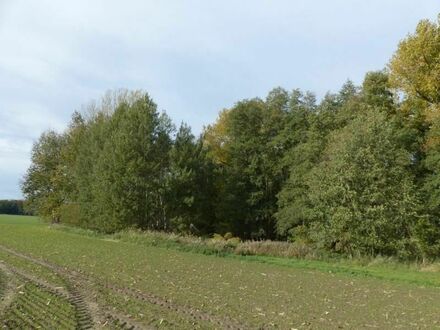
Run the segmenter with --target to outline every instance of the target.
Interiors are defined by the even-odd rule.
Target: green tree
[[[77,213],[79,218],[78,222],[81,227],[92,228],[100,230],[105,226],[106,221],[105,216],[106,210],[105,206],[100,203],[100,197],[105,193],[105,189],[103,190],[102,174],[100,166],[103,155],[103,149],[109,134],[110,116],[98,111],[86,121],[78,145],[78,154],[76,157],[76,163],[73,169],[73,173],[77,195],[75,199],[79,209]]]
[[[262,238],[275,236],[275,226],[276,196],[284,179],[284,174],[279,166],[284,152],[282,144],[277,138],[284,126],[289,104],[289,94],[283,90],[278,88],[270,92],[266,101],[258,99],[245,100],[238,103],[231,109],[224,112],[221,121],[214,126],[221,135],[214,135],[212,129],[204,136],[209,139],[206,144],[209,154],[221,155],[224,162],[218,162],[218,177],[217,184],[218,195],[216,213],[219,220],[217,230],[221,232],[230,231],[237,235],[244,237]],[[208,149],[213,145],[217,147],[212,151]],[[219,143],[212,143],[212,141],[222,141]],[[218,136],[214,140],[212,136]]]
[[[328,249],[342,251],[351,254],[357,252],[373,255],[379,254],[413,256],[418,254],[415,231],[420,220],[418,214],[420,206],[412,176],[408,168],[411,164],[411,156],[400,144],[394,123],[388,120],[383,112],[371,110],[360,115],[345,127],[332,133],[321,162],[313,169],[308,179],[310,190],[310,200],[313,206],[313,221],[309,226],[310,237],[320,245]]]
[[[106,133],[107,137],[104,143],[101,154],[97,160],[97,179],[94,197],[100,208],[102,229],[106,231],[112,231],[129,226],[154,229],[166,229],[169,225],[166,212],[165,197],[166,190],[165,182],[168,174],[169,158],[169,152],[171,145],[171,140],[169,135],[172,130],[172,126],[169,119],[166,115],[158,113],[156,105],[147,94],[131,104],[121,103],[110,118]]]
[[[284,154],[283,163],[287,171],[287,178],[278,195],[278,210],[276,214],[277,224],[277,231],[280,236],[295,239],[308,239],[307,225],[314,220],[313,205],[310,200],[309,191],[308,177],[313,168],[320,162],[322,153],[327,143],[328,135],[333,131],[343,127],[357,116],[359,109],[359,90],[351,81],[347,81],[342,87],[338,94],[327,94],[317,107],[314,102],[306,101],[315,99],[309,96],[305,98],[299,90],[292,93],[291,108],[285,130],[282,135],[287,136],[289,143]]]
[[[288,164],[289,172],[289,176],[278,195],[278,210],[276,214],[277,224],[277,231],[280,236],[298,239],[304,239],[308,237],[305,229],[309,222],[313,220],[312,206],[309,196],[309,188],[307,180],[309,173],[319,161],[323,150],[325,146],[326,133],[321,121],[321,117],[311,115],[309,121],[310,127],[304,134],[306,140],[293,147],[286,155],[284,161]]]
[[[389,79],[389,75],[384,71],[373,71],[366,74],[362,85],[362,89],[361,93],[362,97],[364,103],[371,107],[384,109],[385,111],[392,112],[395,110],[394,97],[390,84]]]
[[[440,150],[440,78],[438,74],[440,67],[440,16],[436,23],[428,20],[423,20],[418,24],[415,33],[411,34],[401,41],[389,64],[390,74],[390,81],[393,87],[403,94],[404,98],[400,108],[400,113],[408,133],[408,139],[414,162],[414,168],[423,198],[426,210],[429,214],[429,220],[419,232],[424,238],[425,247],[433,254],[440,252],[440,198],[438,198],[438,190],[440,179],[440,175],[438,162]]]
[[[27,206],[30,211],[54,222],[59,222],[59,209],[64,201],[64,196],[62,188],[64,179],[61,164],[61,151],[65,142],[64,136],[53,131],[47,131],[42,134],[39,139],[32,148],[31,165],[27,171],[21,184],[22,190],[27,202]]]
[[[0,214],[25,215],[26,213],[24,209],[24,204],[23,200],[0,200]]]
[[[169,175],[167,183],[168,191],[167,203],[168,207],[168,213],[171,220],[171,229],[175,231],[202,235],[212,233],[215,227],[215,216],[213,210],[215,198],[213,165],[206,154],[206,150],[203,146],[203,141],[194,137],[189,126],[182,124],[179,129],[170,152],[170,166]]]

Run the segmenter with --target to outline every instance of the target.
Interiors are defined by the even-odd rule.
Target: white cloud
[[[242,0],[187,0],[145,1],[87,0],[67,1],[45,0],[35,1],[13,0],[0,0],[0,142],[0,198],[19,196],[18,181],[28,164],[32,141],[48,128],[59,130],[65,127],[72,111],[93,98],[99,98],[107,89],[123,87],[147,89],[159,105],[178,122],[187,120],[198,133],[203,125],[215,119],[218,109],[232,105],[237,99],[264,95],[273,87],[281,85],[287,88],[299,87],[316,91],[320,96],[330,89],[335,90],[349,77],[360,83],[365,71],[383,67],[396,47],[398,40],[414,29],[421,18],[434,18],[440,10],[440,3],[436,0],[417,1],[409,0],[336,1]]]
[[[0,132],[1,136],[10,135],[30,139],[32,139],[39,135],[43,130],[50,129],[60,131],[66,127],[65,121],[60,118],[54,110],[42,106],[38,104],[26,103],[16,102],[18,103],[4,103],[3,105],[5,110],[0,112],[0,120],[3,124],[0,128]]]
[[[0,173],[15,173],[17,169],[24,171],[27,167],[29,163],[29,151],[31,147],[31,142],[22,139],[0,138],[0,150],[2,150],[0,157]]]

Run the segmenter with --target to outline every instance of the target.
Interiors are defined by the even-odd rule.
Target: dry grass
[[[219,234],[214,234],[212,238],[204,238],[188,235],[180,235],[172,233],[167,233],[151,231],[127,230],[113,235],[114,239],[152,246],[173,247],[182,250],[200,252],[207,254],[224,254],[253,255],[268,256],[290,258],[308,258],[315,259],[317,255],[316,249],[306,243],[294,242],[273,241],[269,240],[259,241],[242,241],[238,238],[233,236],[228,233],[223,236]]]
[[[266,240],[264,241],[248,241],[242,242],[235,247],[234,253],[241,255],[260,255],[282,257],[293,258],[297,258],[314,257],[316,253],[314,249],[309,245],[302,243],[293,243],[289,242],[275,241]]]
[[[434,263],[425,265],[420,268],[420,271],[425,272],[427,272],[440,273],[440,262],[436,262]]]

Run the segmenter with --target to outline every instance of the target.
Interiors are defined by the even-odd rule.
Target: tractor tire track
[[[17,284],[18,284],[17,280],[13,278],[13,274],[9,271],[10,270],[3,265],[5,264],[0,263],[0,271],[2,271],[5,275],[5,279],[6,283],[1,296],[0,297],[0,317],[6,309],[10,306],[14,299],[16,295],[17,289]]]
[[[0,250],[12,255],[26,260],[32,263],[49,269],[59,276],[65,282],[65,288],[56,287],[48,283],[9,265],[7,266],[0,262],[3,267],[10,269],[10,271],[40,286],[45,288],[49,291],[63,296],[75,307],[78,323],[82,329],[90,329],[94,326],[105,326],[109,324],[113,324],[119,329],[125,330],[142,329],[151,329],[144,325],[140,325],[136,322],[128,318],[108,309],[98,305],[93,302],[92,291],[90,286],[93,282],[84,275],[78,272],[70,271],[67,269],[40,259],[35,258],[0,245]],[[85,292],[89,294],[82,294]],[[87,282],[89,285],[85,285]]]
[[[167,309],[178,313],[187,315],[196,322],[205,321],[211,323],[220,327],[223,329],[246,329],[246,327],[233,320],[217,317],[194,308],[183,306],[176,304],[169,300],[161,298],[157,296],[144,292],[126,288],[121,288],[114,285],[108,284],[104,284],[104,287],[113,291],[114,292],[129,296],[138,300],[142,301],[146,301],[150,303]]]
[[[72,287],[68,284],[66,284],[66,288],[61,287],[57,287],[45,281],[35,277],[15,267],[8,265],[3,264],[5,263],[0,263],[2,269],[7,269],[10,273],[14,274],[20,278],[25,282],[29,282],[32,283],[38,287],[45,290],[58,297],[66,300],[74,307],[75,313],[75,317],[78,328],[82,330],[89,329],[93,328],[93,321],[89,312],[86,304],[81,296],[74,287]]]
[[[71,271],[68,269],[51,263],[44,260],[35,258],[0,245],[0,249],[15,256],[25,259],[31,262],[47,268],[58,274],[63,278],[68,278],[70,283],[75,283],[74,287],[85,286],[86,292],[90,292],[91,287],[96,286],[100,286],[106,289],[113,291],[114,293],[127,295],[138,300],[147,302],[152,304],[186,316],[196,322],[204,321],[223,329],[247,329],[248,327],[236,321],[226,317],[218,317],[194,308],[189,307],[176,304],[171,301],[152,294],[127,288],[121,288],[109,283],[99,283],[84,273],[79,271]],[[108,312],[104,314],[109,319],[119,320],[119,323],[125,325],[127,329],[135,329],[139,327],[133,325],[135,322],[126,318]],[[103,324],[102,316],[99,320],[95,320],[95,324]],[[97,306],[94,307],[95,312],[91,315],[96,315]],[[144,325],[139,328],[145,328]]]
[[[93,328],[94,321],[89,311],[88,306],[84,299],[79,292],[76,287],[63,277],[62,278],[65,283],[65,288],[61,287],[56,287],[47,282],[18,269],[18,268],[0,263],[1,267],[18,276],[53,294],[68,301],[75,309],[75,316],[79,329],[84,330]],[[33,263],[46,267],[49,266],[44,263],[38,262],[32,258],[4,247],[0,247],[4,251],[15,256],[23,258]],[[53,267],[47,267],[57,273]]]

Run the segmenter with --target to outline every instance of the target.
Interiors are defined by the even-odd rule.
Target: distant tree
[[[0,214],[21,215],[29,214],[24,210],[24,201],[22,200],[0,200]]]

